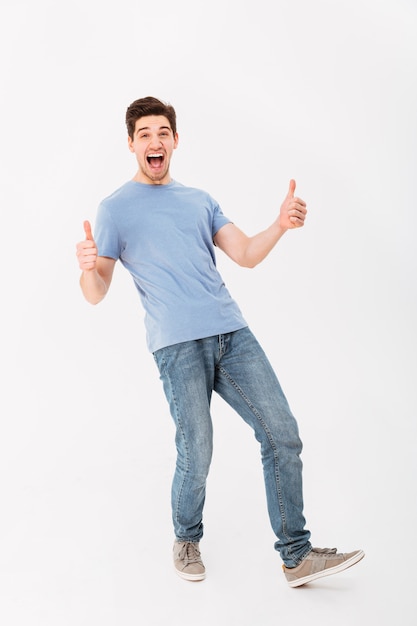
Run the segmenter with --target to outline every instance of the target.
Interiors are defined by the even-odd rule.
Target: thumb
[[[295,187],[296,189],[296,184],[295,180],[291,179],[290,181],[289,188],[288,192],[287,197],[292,198],[294,197]]]
[[[94,241],[93,237],[92,233],[91,226],[90,222],[86,220],[83,225],[87,241],[88,240]]]

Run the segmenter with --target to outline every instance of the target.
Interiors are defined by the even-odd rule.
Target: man
[[[291,587],[300,586],[317,578],[341,571],[359,561],[364,555],[362,550],[339,554],[333,549],[312,549],[303,514],[301,444],[297,425],[276,376],[263,351],[248,327],[239,308],[228,292],[216,267],[215,246],[241,266],[254,267],[266,257],[286,231],[303,227],[307,212],[305,202],[294,195],[296,182],[291,180],[277,219],[264,231],[249,237],[226,218],[213,198],[201,190],[186,187],[170,178],[170,161],[178,142],[175,110],[152,96],[134,101],[126,112],[129,150],[136,156],[138,168],[136,175],[102,202],[99,208],[93,237],[89,222],[84,223],[85,239],[76,246],[81,273],[80,283],[84,296],[92,304],[100,303],[109,289],[115,264],[118,258],[131,274],[144,307],[148,346],[157,365],[176,428],[177,461],[172,487],[172,516],[175,535],[174,562],[177,573],[184,579],[194,581],[205,579],[205,571],[199,548],[203,532],[203,512],[206,482],[212,455],[212,423],[210,413],[211,396],[214,390],[231,405],[252,428],[260,444],[270,522],[277,539],[275,546],[283,562],[283,571]]]

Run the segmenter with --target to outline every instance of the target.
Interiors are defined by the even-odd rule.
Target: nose
[[[153,135],[151,138],[150,146],[153,148],[158,148],[160,147],[162,143],[161,140],[158,135]]]

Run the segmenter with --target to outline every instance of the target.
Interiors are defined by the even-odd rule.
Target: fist
[[[84,225],[85,239],[77,244],[76,249],[76,253],[78,260],[79,266],[82,271],[87,271],[94,270],[96,266],[97,256],[97,248],[92,234],[90,222],[85,220]]]

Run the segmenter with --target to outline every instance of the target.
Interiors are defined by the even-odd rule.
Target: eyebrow
[[[143,127],[138,129],[137,129],[136,133],[138,133],[144,130],[150,130],[150,127]],[[162,126],[157,130],[173,130],[168,126]]]

